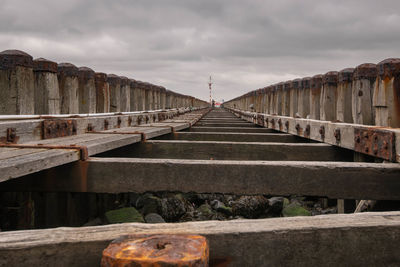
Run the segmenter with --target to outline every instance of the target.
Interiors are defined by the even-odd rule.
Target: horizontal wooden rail
[[[331,198],[352,199],[400,200],[400,165],[392,163],[317,162],[311,161],[251,161],[152,159],[124,158],[89,158],[88,161],[58,167],[51,170],[13,180],[0,184],[0,190],[41,191],[87,192],[108,193],[162,191],[196,192],[201,193],[253,194],[323,196]]]
[[[356,124],[297,118],[260,113],[246,112],[235,109],[228,109],[232,112],[246,120],[267,128],[303,137],[341,147],[375,157],[394,162],[400,162],[400,128],[394,128],[378,126],[372,126]]]
[[[0,265],[9,266],[98,266],[101,259],[102,252],[111,241],[124,235],[139,234],[199,234],[204,236],[208,239],[210,248],[210,266],[220,265],[225,266],[336,266],[340,261],[350,266],[395,266],[400,260],[398,249],[400,234],[400,212],[383,212],[381,213],[366,213],[339,215],[326,215],[311,217],[273,218],[269,219],[221,221],[192,222],[172,224],[150,224],[130,223],[91,227],[69,228],[64,227],[52,229],[6,232],[0,233]],[[375,248],[371,253],[371,248]]]

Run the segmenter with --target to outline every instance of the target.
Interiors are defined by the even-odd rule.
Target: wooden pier
[[[211,266],[331,266],[340,263],[351,266],[396,266],[400,261],[400,211],[353,213],[361,201],[400,201],[400,144],[399,103],[399,89],[400,61],[396,59],[387,60],[375,65],[360,65],[354,71],[350,69],[278,84],[259,89],[224,103],[224,108],[211,108],[203,101],[171,92],[162,87],[122,77],[97,73],[87,68],[78,68],[70,64],[58,64],[42,59],[34,62],[25,53],[3,52],[0,56],[0,89],[4,91],[5,75],[10,75],[19,82],[23,81],[30,85],[21,89],[13,83],[7,85],[8,90],[16,90],[21,101],[31,101],[31,105],[23,106],[13,98],[1,99],[0,134],[0,193],[3,209],[13,210],[16,219],[14,231],[0,232],[0,266],[99,266],[103,249],[113,240],[123,235],[136,234],[184,234],[205,236],[209,240]],[[213,193],[247,195],[304,196],[334,200],[340,214],[299,217],[152,224],[130,223],[82,227],[94,210],[93,196],[125,193],[140,194],[148,192]],[[53,79],[51,84],[41,85],[40,89],[46,91],[45,97],[38,100],[24,89],[39,90],[38,84],[44,77]],[[35,101],[40,101],[43,113],[57,112],[66,114],[35,114]],[[65,97],[47,97],[57,92]],[[46,207],[40,214],[35,208]],[[16,205],[5,206],[6,200]]]

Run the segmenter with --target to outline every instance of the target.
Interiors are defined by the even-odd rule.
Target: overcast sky
[[[113,0],[70,0],[66,1],[46,0],[0,0],[0,50],[19,49],[31,54],[34,58],[43,57],[58,62],[69,62],[79,66],[87,66],[97,71],[116,74],[161,85],[174,91],[208,100],[209,95],[207,82],[210,74],[213,78],[214,98],[228,100],[249,91],[278,82],[356,66],[367,62],[376,63],[388,57],[400,57],[400,0],[360,0],[356,1],[292,0],[267,1],[245,0]]]

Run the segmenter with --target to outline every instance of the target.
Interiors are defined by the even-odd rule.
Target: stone
[[[146,223],[165,223],[165,221],[159,214],[155,213],[150,213],[146,215],[144,219]]]
[[[246,218],[257,218],[266,212],[266,211],[269,206],[268,199],[267,199],[263,196],[241,196],[237,201],[233,202],[232,207],[233,214],[237,216],[237,215],[242,216]]]
[[[128,208],[123,208],[106,212],[105,215],[107,222],[112,224],[117,223],[138,222],[145,222],[141,214],[133,207],[126,207]]]
[[[284,202],[284,198],[282,197],[273,197],[268,199],[269,205],[268,213],[279,214],[282,212]]]
[[[202,220],[209,220],[213,218],[214,214],[214,213],[210,205],[206,203],[198,207],[195,212],[195,220],[201,221]]]
[[[179,218],[183,216],[186,212],[186,207],[188,206],[184,199],[179,197],[180,196],[175,196],[173,197],[165,198],[161,199],[161,214],[164,219],[165,217],[165,220],[170,222],[179,220]]]
[[[227,207],[225,204],[218,200],[214,200],[210,203],[212,207],[212,208],[218,212],[222,213],[223,214],[228,216],[232,215],[232,209],[231,207]]]
[[[146,215],[150,213],[157,213],[161,212],[161,199],[151,194],[148,194],[148,193],[138,197],[138,199],[136,201],[136,208],[140,209],[142,214]]]
[[[285,217],[302,216],[311,216],[311,212],[303,207],[299,202],[295,201],[285,206],[282,211],[282,215]]]

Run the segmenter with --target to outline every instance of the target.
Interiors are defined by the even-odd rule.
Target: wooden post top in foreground
[[[203,267],[208,266],[209,254],[209,249],[207,241],[205,237],[197,235],[128,235],[115,240],[103,251],[103,255],[101,263],[101,267],[138,266],[190,266]]]

